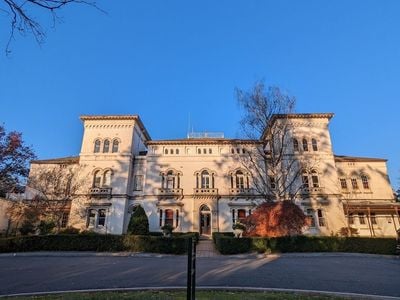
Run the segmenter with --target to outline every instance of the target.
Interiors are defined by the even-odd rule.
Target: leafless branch
[[[7,56],[11,53],[10,45],[15,38],[15,33],[17,32],[23,36],[30,34],[32,34],[38,44],[42,44],[47,36],[43,26],[39,22],[35,16],[35,10],[44,12],[51,15],[53,22],[53,27],[59,18],[57,12],[66,6],[73,4],[79,4],[92,7],[104,13],[106,12],[98,7],[95,1],[85,0],[0,0],[4,3],[4,8],[0,8],[0,10],[6,13],[6,15],[10,20],[10,32],[5,50]]]

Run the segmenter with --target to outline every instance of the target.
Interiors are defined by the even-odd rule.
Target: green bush
[[[65,227],[67,228],[63,228],[57,233],[60,234],[79,234],[80,232],[80,230],[76,228],[72,227]]]
[[[212,234],[212,238],[214,242],[214,244],[216,244],[216,240],[221,237],[225,236],[230,237],[234,237],[234,233],[232,232],[213,232]]]
[[[51,220],[41,220],[38,226],[39,233],[42,235],[50,234],[56,226],[55,222]]]
[[[129,234],[140,235],[148,235],[149,231],[149,225],[148,218],[144,210],[141,206],[137,206],[131,217],[128,227],[128,230],[127,230]]]
[[[322,237],[300,236],[287,237],[269,238],[254,237],[248,238],[236,238],[230,237],[225,234],[213,234],[216,247],[222,254],[233,254],[249,252],[251,250],[263,253],[267,251],[287,253],[288,252],[347,252],[360,253],[383,254],[395,254],[396,242],[395,238],[374,238],[352,237]]]
[[[24,221],[19,229],[20,234],[24,236],[27,235],[35,233],[36,229],[34,225],[31,221],[27,220],[28,221]]]
[[[220,236],[216,237],[216,247],[221,254],[232,254],[245,253],[250,251],[251,250],[252,240],[251,238],[235,238],[227,236]]]
[[[105,252],[118,251],[147,252],[159,253],[182,254],[186,252],[187,246],[187,236],[175,236],[168,238],[154,236],[124,235],[112,235],[75,234],[71,235],[58,235],[36,236],[29,236],[10,238],[4,238],[0,239],[0,253],[13,252],[42,251],[101,251]]]

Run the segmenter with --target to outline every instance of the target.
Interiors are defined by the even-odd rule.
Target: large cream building
[[[259,141],[224,138],[220,135],[199,134],[183,139],[153,141],[139,117],[135,115],[103,116],[81,116],[84,128],[80,156],[57,159],[32,161],[30,177],[44,167],[74,167],[85,182],[81,190],[83,200],[72,202],[70,213],[64,220],[66,225],[92,230],[103,233],[120,234],[126,232],[131,213],[139,205],[143,207],[148,217],[151,231],[159,231],[164,224],[172,224],[176,232],[196,231],[206,235],[215,232],[232,231],[232,224],[250,214],[263,199],[254,187],[251,175],[240,158],[259,145]],[[296,184],[299,188],[294,200],[312,220],[310,227],[304,229],[306,234],[327,235],[338,234],[342,228],[350,227],[357,228],[359,236],[393,236],[400,227],[400,205],[395,202],[384,159],[338,156],[333,153],[329,129],[329,122],[333,115],[325,113],[312,114],[294,114],[285,116],[290,122],[291,145],[286,150],[300,162],[313,162],[311,167],[299,175]]]

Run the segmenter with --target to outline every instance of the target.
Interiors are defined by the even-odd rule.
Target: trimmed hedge
[[[233,254],[244,253],[252,251],[263,253],[267,251],[287,253],[288,252],[347,252],[360,253],[383,254],[394,255],[396,247],[396,239],[392,238],[375,238],[353,237],[341,238],[343,237],[318,237],[302,236],[284,237],[272,238],[250,237],[238,238],[230,237],[225,234],[216,234],[213,236],[216,247],[222,254]]]
[[[13,252],[44,251],[101,251],[106,252],[121,251],[146,252],[172,254],[184,254],[187,249],[187,238],[196,235],[189,233],[178,236],[174,236],[170,238],[166,238],[157,236],[123,235],[94,235],[90,234],[70,235],[59,235],[31,236],[8,238],[0,239],[0,253]]]

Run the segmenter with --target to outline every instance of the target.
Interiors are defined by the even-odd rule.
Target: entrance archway
[[[211,212],[210,208],[206,205],[202,205],[200,208],[200,232],[201,235],[211,235]]]

